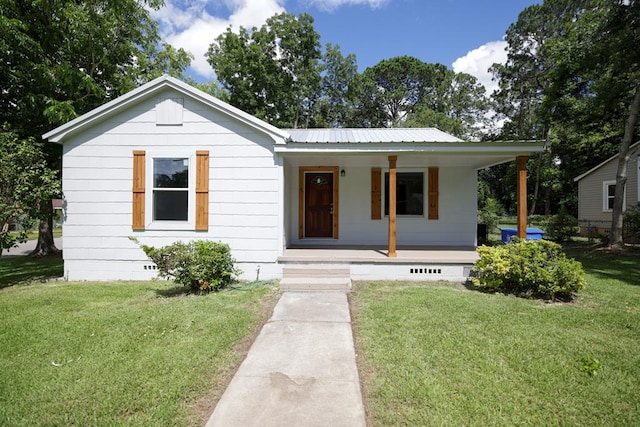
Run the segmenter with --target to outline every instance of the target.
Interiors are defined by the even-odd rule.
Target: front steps
[[[285,291],[342,291],[347,292],[351,290],[351,283],[350,270],[349,266],[343,267],[301,265],[299,266],[287,266],[283,268],[283,277],[280,282],[280,290]]]

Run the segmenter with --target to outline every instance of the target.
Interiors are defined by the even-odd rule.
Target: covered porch
[[[529,154],[543,150],[540,143],[504,142],[480,143],[466,142],[433,129],[385,129],[367,130],[337,129],[331,131],[291,130],[291,140],[274,150],[284,171],[284,218],[283,243],[278,262],[291,262],[305,258],[346,263],[370,263],[387,264],[382,261],[397,258],[399,264],[416,262],[450,264],[455,263],[472,264],[475,258],[477,219],[477,170],[516,159],[517,165],[519,235],[526,231],[526,162]]]

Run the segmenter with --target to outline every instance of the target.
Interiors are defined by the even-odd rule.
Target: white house
[[[477,216],[476,183],[478,169],[520,158],[520,165],[529,153],[542,151],[542,144],[514,142],[486,143],[466,142],[435,129],[323,129],[283,130],[272,126],[172,77],[163,76],[138,88],[43,135],[45,139],[63,145],[63,189],[65,204],[65,219],[63,227],[65,276],[72,280],[148,279],[156,276],[155,267],[130,237],[148,245],[161,246],[177,240],[210,239],[228,243],[246,279],[281,278],[286,263],[301,264],[312,252],[315,263],[340,262],[356,278],[424,279],[423,271],[438,279],[463,280],[475,256]]]
[[[619,154],[616,154],[573,180],[578,183],[578,218],[582,235],[609,234],[612,221],[613,200],[615,193],[616,178]],[[624,193],[623,208],[635,206],[640,207],[640,187],[639,183],[640,169],[640,140],[629,147],[630,158],[627,168],[627,182]]]

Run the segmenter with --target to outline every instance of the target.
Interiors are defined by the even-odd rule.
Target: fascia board
[[[287,145],[275,147],[275,151],[282,154],[291,153],[345,154],[350,153],[423,153],[462,155],[527,155],[544,151],[544,144],[518,143],[495,144],[473,143],[454,143],[434,144],[426,143],[422,145],[406,145],[397,143],[389,144],[369,144],[365,143],[333,144],[304,144],[288,143]]]

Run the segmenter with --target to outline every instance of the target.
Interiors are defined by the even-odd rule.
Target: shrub
[[[631,240],[640,238],[640,210],[636,207],[630,207],[625,211],[623,220],[624,226],[625,238]]]
[[[178,242],[158,248],[145,245],[140,245],[144,252],[156,265],[161,277],[173,278],[175,282],[188,287],[195,293],[204,293],[212,291],[219,291],[232,283],[235,275],[240,273],[231,254],[229,245],[223,243],[204,240],[199,240],[186,243]]]
[[[502,292],[530,298],[571,300],[575,293],[586,286],[586,282],[582,265],[577,261],[566,257],[559,244],[544,240],[524,240],[514,239],[510,244],[493,247],[481,246],[478,250],[480,258],[475,264],[472,270],[471,282],[479,289],[496,292]]]
[[[565,212],[561,212],[550,217],[547,222],[545,232],[545,237],[552,241],[559,242],[567,241],[568,240],[579,232],[577,219],[571,215]]]

